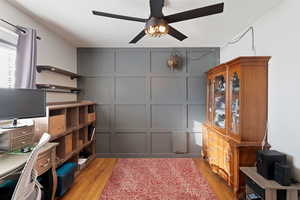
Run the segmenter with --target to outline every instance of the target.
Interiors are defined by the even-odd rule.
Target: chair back
[[[34,167],[40,151],[42,147],[46,144],[47,144],[51,137],[48,133],[44,133],[36,147],[34,148],[29,157],[23,169],[19,179],[13,195],[12,200],[40,200],[41,198],[41,187],[37,180],[37,173]]]

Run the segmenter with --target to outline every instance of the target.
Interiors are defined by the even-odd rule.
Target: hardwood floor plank
[[[207,181],[219,200],[232,200],[234,199],[234,195],[232,189],[225,183],[223,179],[222,179],[218,176],[212,172],[209,166],[203,159],[199,158],[195,158],[193,159],[201,174],[205,177]]]
[[[101,193],[105,186],[110,176],[117,161],[117,159],[101,159],[99,158],[90,163],[88,167],[82,171],[76,179],[74,184],[72,188],[66,193],[62,199],[63,200],[99,200]]]
[[[81,172],[76,179],[74,184],[70,190],[64,196],[61,200],[99,200],[101,194],[109,178],[118,159],[112,158],[99,158],[91,162],[88,167]],[[201,159],[195,158],[194,161],[197,167],[201,173],[207,180],[210,186],[216,194],[219,200],[230,200],[234,199],[232,191],[221,178],[214,174],[210,169],[207,163]]]

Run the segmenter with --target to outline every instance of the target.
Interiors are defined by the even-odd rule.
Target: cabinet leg
[[[245,193],[246,190],[245,189],[241,190],[237,189],[239,188],[234,188],[234,200],[244,200],[246,196],[246,191]]]
[[[298,191],[296,190],[287,190],[287,200],[298,200]]]

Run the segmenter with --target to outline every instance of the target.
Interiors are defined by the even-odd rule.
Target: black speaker
[[[281,164],[279,163],[275,163],[274,180],[280,184],[284,186],[288,186],[291,185],[291,170],[290,166]]]
[[[276,162],[280,164],[285,165],[287,162],[287,157],[286,155],[274,150],[261,150],[257,152],[257,162],[256,164],[257,168],[257,172],[265,178],[271,180],[275,179],[274,178],[275,164]]]

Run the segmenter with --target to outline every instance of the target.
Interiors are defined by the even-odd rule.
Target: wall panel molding
[[[220,60],[219,55],[219,48],[108,48],[78,48],[78,72],[84,77],[77,82],[79,86],[84,91],[79,95],[79,99],[92,100],[97,102],[97,157],[192,157],[200,155],[202,136],[201,126],[204,119],[205,109],[205,98],[206,82],[204,72],[218,64]],[[166,61],[174,50],[183,57],[184,63],[182,68],[173,72],[167,68]],[[187,152],[179,155],[174,152],[178,150]]]

